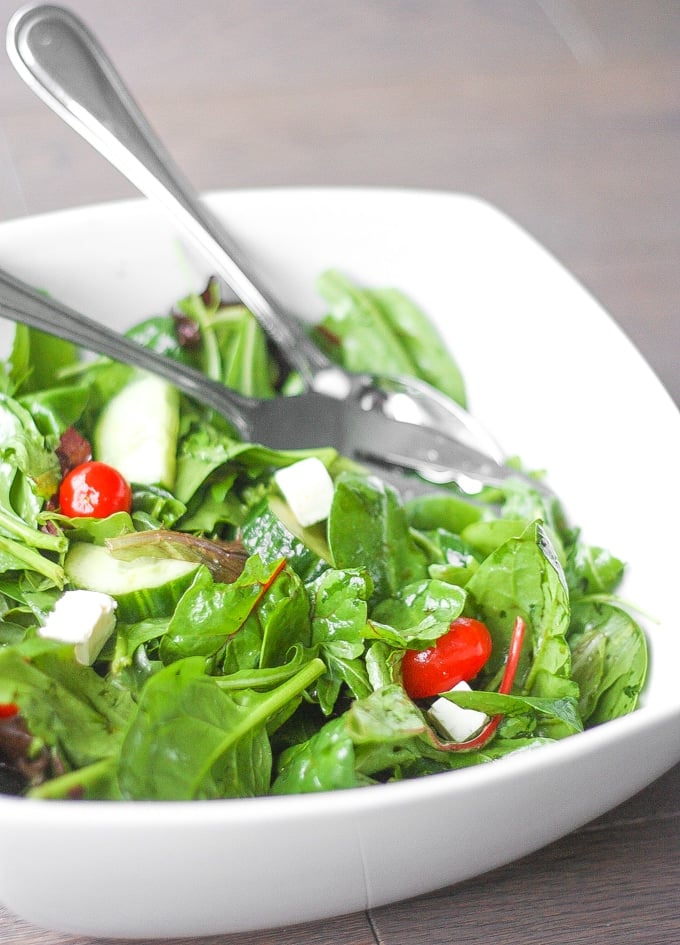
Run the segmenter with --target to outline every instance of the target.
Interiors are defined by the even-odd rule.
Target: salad
[[[645,680],[648,647],[643,629],[616,595],[625,564],[606,549],[586,544],[558,503],[520,477],[471,499],[452,488],[405,501],[380,478],[330,449],[283,452],[240,441],[225,419],[191,401],[166,382],[105,359],[87,360],[71,345],[17,324],[11,350],[0,370],[0,792],[41,798],[147,800],[209,799],[335,790],[413,778],[488,762],[550,743],[634,710]],[[329,314],[310,331],[331,357],[351,369],[415,374],[464,404],[464,380],[424,314],[398,290],[360,288],[333,270],[318,279]],[[243,306],[223,303],[215,280],[202,293],[183,298],[169,314],[152,317],[129,332],[138,342],[195,367],[247,395],[267,398],[295,393],[300,381],[278,363],[253,317]]]

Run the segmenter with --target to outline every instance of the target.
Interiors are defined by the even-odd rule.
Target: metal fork
[[[350,392],[343,390],[342,399],[317,390],[308,390],[296,396],[261,400],[242,396],[193,368],[143,347],[130,339],[47,296],[40,294],[16,278],[0,270],[0,315],[65,339],[86,349],[159,375],[199,402],[224,416],[242,439],[278,449],[289,450],[333,446],[341,453],[371,467],[384,470],[384,478],[396,485],[404,498],[434,488],[431,483],[402,473],[426,473],[434,483],[456,483],[466,492],[477,493],[483,485],[502,485],[520,474],[466,445],[423,426],[392,419],[384,414],[374,402],[372,388],[359,377],[354,378]]]
[[[362,410],[361,420],[373,423],[377,435],[383,431],[399,439],[400,430],[387,420],[407,420],[455,438],[502,464],[504,455],[494,437],[464,409],[430,385],[412,378],[349,373],[332,363],[313,342],[298,319],[289,312],[254,272],[243,250],[193,190],[158,139],[100,44],[78,17],[59,6],[30,4],[15,13],[7,30],[7,50],[13,64],[29,87],[148,197],[158,200],[211,262],[217,272],[255,316],[288,363],[299,372],[311,393],[330,393],[335,400],[333,414],[336,425],[349,427],[358,420],[353,404],[359,390],[376,409],[372,419]],[[351,439],[349,428],[344,435]]]

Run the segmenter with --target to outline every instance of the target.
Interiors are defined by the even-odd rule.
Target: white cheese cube
[[[453,741],[457,743],[465,742],[481,730],[488,720],[487,716],[480,711],[463,708],[440,696],[430,707],[428,714],[437,727]],[[463,690],[470,691],[470,686],[464,681],[453,687],[452,691]]]
[[[106,593],[84,590],[66,591],[57,601],[52,611],[48,614],[45,625],[37,631],[40,636],[75,645],[75,656],[77,661],[84,665],[91,665],[115,627],[115,610],[118,603]]]
[[[333,497],[333,482],[324,464],[317,457],[309,457],[277,471],[274,475],[275,482],[300,525],[306,527],[325,520],[329,515]]]

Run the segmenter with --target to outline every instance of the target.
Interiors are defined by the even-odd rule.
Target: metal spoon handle
[[[16,12],[10,21],[7,34],[7,51],[16,69],[32,90],[148,197],[159,200],[212,262],[217,272],[255,316],[291,366],[300,372],[309,385],[317,373],[330,367],[330,362],[308,337],[300,323],[281,305],[252,272],[242,250],[194,191],[155,134],[96,38],[74,14],[58,6],[30,4]]]
[[[241,435],[247,438],[250,433],[250,419],[258,402],[228,389],[221,383],[210,379],[197,370],[146,348],[102,324],[48,297],[38,293],[22,282],[0,269],[0,315],[71,342],[87,350],[159,375],[201,403],[212,408],[227,418]]]

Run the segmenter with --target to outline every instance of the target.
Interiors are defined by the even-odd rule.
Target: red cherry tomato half
[[[13,717],[19,713],[19,707],[14,703],[0,703],[0,719],[7,719]]]
[[[476,676],[487,662],[492,650],[492,638],[485,624],[473,618],[459,617],[451,625],[449,631],[439,638],[433,646],[422,650],[406,650],[402,663],[402,681],[407,694],[414,699],[427,698],[450,690],[462,681],[468,681]]]
[[[70,517],[83,517],[104,518],[116,512],[123,511],[129,512],[131,508],[131,489],[124,477],[113,467],[98,461],[88,461],[77,466],[66,475],[61,484],[59,491],[59,506],[62,513]]]

